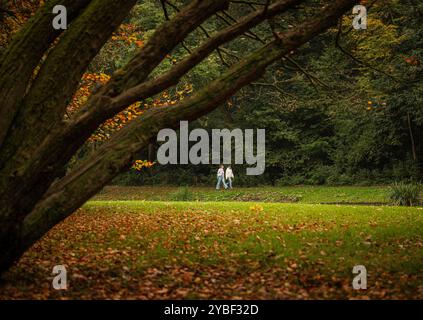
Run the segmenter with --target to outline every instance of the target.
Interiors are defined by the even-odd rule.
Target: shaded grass
[[[189,188],[192,194],[194,200],[203,201],[250,201],[273,202],[326,203],[389,203],[389,187],[381,186],[368,187],[344,186],[337,187],[319,186],[295,186],[293,187],[269,187],[247,188],[236,188],[232,190],[216,190],[213,188],[195,187]],[[179,189],[176,187],[135,187],[107,186],[93,200],[135,200],[158,201],[172,201],[172,195]]]

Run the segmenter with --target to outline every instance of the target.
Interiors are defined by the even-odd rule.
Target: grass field
[[[119,299],[190,299],[208,298],[213,299],[239,298],[246,299],[423,299],[423,208],[414,208],[379,206],[354,206],[225,201],[205,202],[131,201],[97,200],[101,198],[113,198],[102,194],[57,226],[32,248],[6,276],[6,280],[0,289],[0,298]],[[336,198],[350,201],[357,198],[354,193],[344,196],[346,189],[337,189],[338,197],[333,190],[318,188],[320,195],[310,195],[307,188],[292,188],[288,190],[303,192],[302,202],[332,201]],[[69,288],[65,291],[56,291],[51,288],[52,266],[64,263],[68,268]],[[354,291],[351,284],[353,276],[352,270],[354,265],[365,265],[368,273],[368,290]],[[382,198],[384,188],[369,188],[362,194],[378,194]],[[143,192],[143,197],[153,197]],[[120,199],[124,194],[115,194]]]
[[[343,186],[339,187],[317,186],[296,186],[294,187],[268,187],[246,188],[236,188],[232,190],[223,190],[217,191],[213,188],[198,187],[188,188],[193,194],[193,200],[204,201],[246,201],[279,202],[320,203],[352,203],[375,204],[389,203],[389,187],[383,186],[369,187]],[[160,201],[168,201],[172,200],[172,196],[178,189],[178,187],[132,187],[108,186],[99,194],[93,200],[137,200]]]

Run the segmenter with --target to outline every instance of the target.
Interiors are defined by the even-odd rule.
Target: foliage
[[[149,168],[153,166],[154,164],[154,162],[151,162],[147,160],[136,160],[132,168],[138,171],[144,170],[142,169],[145,168]]]
[[[369,10],[368,31],[350,30],[351,18],[345,17],[339,43],[344,50],[351,53],[353,59],[333,44],[339,31],[333,28],[324,36],[299,50],[294,58],[303,70],[284,60],[272,67],[263,80],[250,86],[230,99],[227,104],[193,124],[193,129],[197,126],[210,130],[214,128],[266,128],[266,173],[260,177],[246,177],[242,166],[236,166],[237,186],[278,185],[295,185],[299,184],[316,185],[362,185],[389,184],[399,180],[415,180],[421,177],[423,166],[423,109],[422,60],[423,28],[419,14],[423,9],[422,4],[405,5],[399,1],[388,1],[384,3],[377,3]],[[144,173],[137,180],[139,184],[182,184],[209,185],[213,183],[214,169],[206,166],[158,166],[153,171]],[[242,44],[232,43],[231,50],[242,50]],[[255,32],[265,31],[259,28]]]
[[[420,196],[422,189],[421,184],[413,184],[400,182],[394,184],[390,189],[390,194],[389,196],[393,204],[401,206],[414,206],[420,203]]]

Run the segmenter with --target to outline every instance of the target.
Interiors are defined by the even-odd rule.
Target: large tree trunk
[[[56,30],[51,27],[52,19],[52,9],[55,5],[60,4],[65,5],[68,10],[68,21],[71,22],[78,16],[81,10],[89,4],[91,0],[57,0],[50,1],[42,8],[37,13],[23,28],[0,57],[0,97],[2,97],[0,112],[0,146],[2,145],[8,131],[22,99],[24,97],[25,91],[36,67],[54,40],[61,34],[63,30]]]
[[[0,114],[9,115],[0,122],[0,190],[0,273],[8,268],[36,241],[55,225],[71,214],[118,174],[130,166],[135,155],[148,146],[160,129],[167,127],[177,127],[180,120],[194,120],[211,111],[244,86],[260,77],[269,65],[308,41],[334,24],[357,1],[351,0],[328,1],[330,5],[317,12],[315,17],[284,33],[275,35],[275,39],[247,56],[229,69],[220,77],[190,97],[173,106],[148,111],[115,134],[112,138],[66,176],[59,178],[63,168],[99,125],[134,102],[153,96],[177,83],[180,78],[217,48],[265,20],[286,11],[302,1],[298,0],[280,0],[268,7],[259,9],[233,25],[215,34],[169,71],[153,79],[148,76],[174,48],[191,32],[212,15],[228,6],[229,0],[195,0],[158,28],[144,48],[121,70],[117,71],[108,83],[89,99],[85,107],[70,121],[63,120],[67,102],[74,92],[85,69],[113,31],[122,21],[136,1],[88,0],[71,1],[74,14],[72,26],[59,38],[58,44],[52,45],[57,33],[46,35],[33,53],[28,44],[38,31],[46,28],[48,10],[56,1],[50,1],[30,23],[11,45],[9,55],[20,50],[32,62],[29,69],[38,67],[44,51],[50,49],[36,78],[31,80],[33,73],[22,67],[12,78],[6,73],[11,63],[16,63],[13,59],[3,60],[0,66],[0,92],[6,97],[0,108]],[[81,50],[75,49],[77,43],[85,47]],[[11,79],[16,80],[15,89],[11,83]],[[87,27],[91,32],[83,32]],[[57,64],[65,59],[63,65]]]

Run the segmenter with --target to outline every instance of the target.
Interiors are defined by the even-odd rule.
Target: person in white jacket
[[[230,166],[228,166],[226,170],[225,176],[227,181],[228,181],[228,185],[231,190],[232,188],[232,182],[234,178],[234,175],[232,170]]]
[[[216,190],[217,190],[220,188],[220,184],[223,183],[224,188],[227,189],[227,186],[225,180],[225,176],[224,167],[222,164],[218,170],[217,175],[217,181]]]

